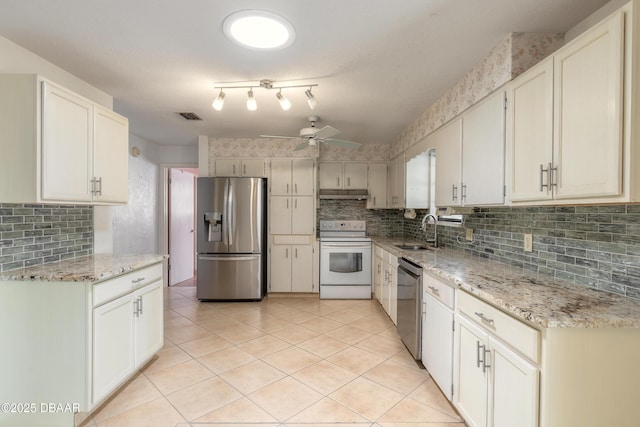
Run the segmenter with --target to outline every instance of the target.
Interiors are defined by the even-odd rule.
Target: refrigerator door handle
[[[259,259],[260,255],[256,254],[257,255],[252,255],[230,256],[208,256],[200,255],[199,258],[203,260],[220,261],[243,261],[254,260]]]
[[[228,201],[227,206],[227,219],[228,247],[233,246],[233,236],[235,213],[235,209],[233,197],[233,190],[231,180],[227,180],[227,197]]]

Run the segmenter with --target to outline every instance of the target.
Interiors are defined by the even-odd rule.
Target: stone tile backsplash
[[[89,206],[23,204],[12,204],[0,203],[0,271],[4,271],[93,254],[93,207]]]
[[[367,220],[367,234],[374,235],[386,237],[403,236],[403,211],[398,210],[384,209],[376,210],[366,209],[366,201],[321,199],[318,206],[317,213],[317,230],[319,230],[319,220]]]
[[[633,298],[640,299],[640,205],[603,205],[595,206],[515,207],[476,208],[474,214],[466,216],[463,229],[439,225],[438,231],[440,244],[458,251],[503,262],[531,271],[564,279],[577,284]],[[424,240],[419,223],[425,211],[419,211],[415,220],[404,220],[404,236]],[[525,252],[523,246],[525,232],[533,235],[533,252]],[[465,241],[464,227],[473,229],[475,239],[471,244]]]

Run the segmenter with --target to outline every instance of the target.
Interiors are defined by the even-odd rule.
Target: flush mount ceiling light
[[[223,25],[223,30],[228,39],[235,43],[245,47],[262,50],[275,49],[282,49],[292,44],[295,38],[295,31],[293,26],[285,18],[270,12],[259,10],[242,10],[234,13],[225,18]]]
[[[224,90],[235,89],[248,89],[246,105],[249,111],[255,111],[257,108],[257,102],[254,93],[254,89],[262,88],[268,90],[278,90],[276,97],[282,109],[286,111],[290,109],[293,104],[283,95],[282,89],[302,88],[308,88],[305,93],[309,107],[313,110],[318,105],[318,101],[311,92],[312,88],[318,86],[318,84],[290,85],[282,85],[274,86],[275,82],[268,79],[264,79],[250,85],[226,86],[216,86],[213,88],[219,90],[218,95],[212,103],[212,107],[218,111],[222,110],[225,98],[225,94]]]

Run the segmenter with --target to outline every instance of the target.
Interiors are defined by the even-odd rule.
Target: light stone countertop
[[[372,237],[373,242],[399,258],[403,257],[420,265],[427,271],[463,290],[540,329],[547,328],[640,328],[640,301],[635,300],[575,285],[566,281],[541,274],[531,272],[499,262],[472,256],[446,249],[435,251],[403,251],[392,244],[407,241],[402,239]]]
[[[47,264],[0,272],[0,281],[18,281],[23,282],[34,281],[57,282],[96,282],[104,280],[160,262],[166,257],[162,255],[149,254],[147,255],[95,255],[75,258]]]

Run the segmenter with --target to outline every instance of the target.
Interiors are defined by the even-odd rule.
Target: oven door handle
[[[363,244],[359,243],[355,244],[351,242],[332,242],[330,243],[321,243],[321,249],[347,249],[366,250],[371,249],[371,244]]]

